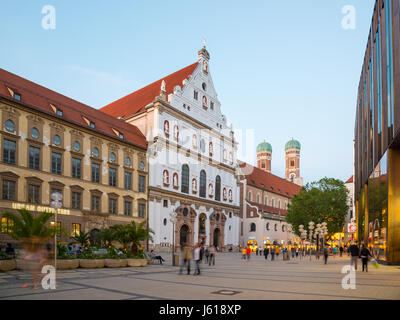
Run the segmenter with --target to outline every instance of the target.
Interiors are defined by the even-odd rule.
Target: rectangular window
[[[10,233],[13,226],[14,225],[12,220],[8,219],[3,217],[4,218],[1,218],[0,232],[9,234]]]
[[[145,216],[145,204],[139,204],[138,206],[138,210],[139,212],[138,211],[139,218],[144,218]]]
[[[124,184],[125,189],[130,190],[132,189],[132,174],[129,172],[125,172],[124,179]]]
[[[3,141],[3,162],[9,164],[16,164],[16,142],[11,140],[5,139]]]
[[[115,186],[113,187],[117,186],[117,170],[114,168],[109,168],[109,185],[111,186]]]
[[[117,214],[117,200],[115,199],[109,199],[109,213],[112,214]]]
[[[168,200],[164,200],[163,203],[163,207],[166,207],[167,209],[168,205]]]
[[[52,152],[52,173],[54,174],[61,175],[62,173],[62,155],[58,153]]]
[[[96,212],[100,212],[100,197],[98,196],[92,195],[92,200],[91,198],[92,206],[92,211]]]
[[[57,223],[57,227],[56,232],[58,237],[61,236],[61,222],[58,221]],[[50,223],[50,228],[54,230],[55,222],[53,221],[51,222]]]
[[[36,185],[28,185],[28,202],[30,203],[34,203],[39,204],[40,202],[40,186]]]
[[[394,90],[393,83],[394,85],[393,76],[393,49],[392,26],[392,14],[391,1],[386,1],[386,32],[387,54],[387,81],[388,103],[388,127],[391,127],[393,125],[394,107]],[[392,139],[391,135],[389,138]]]
[[[29,148],[29,168],[31,169],[40,170],[40,148],[39,148],[31,146]]]
[[[92,163],[92,182],[96,183],[100,183],[100,165],[96,163]]]
[[[78,237],[80,235],[81,229],[81,224],[73,223],[72,224],[71,233],[71,237]]]
[[[377,101],[378,129],[378,133],[379,135],[382,131],[382,77],[381,62],[381,58],[380,27],[380,23],[378,18],[378,30],[376,35],[376,39],[377,65],[377,87],[378,85],[377,92]]]
[[[80,192],[72,192],[71,198],[72,197],[71,201],[71,205],[72,209],[81,209],[81,196],[82,196]]]
[[[197,100],[198,100],[198,92],[196,91],[194,91],[194,99]]]
[[[132,214],[132,202],[128,201],[125,201],[124,204],[124,215],[127,216],[131,216]]]
[[[139,192],[145,192],[145,176],[140,175],[139,178]]]
[[[15,198],[16,187],[16,183],[15,181],[3,180],[2,189],[2,199],[5,200],[15,201],[16,197]]]
[[[81,177],[81,159],[76,158],[72,158],[72,177],[80,179]]]

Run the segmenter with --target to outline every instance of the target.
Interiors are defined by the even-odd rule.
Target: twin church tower
[[[303,180],[300,175],[300,154],[301,146],[300,142],[292,138],[291,140],[286,143],[285,147],[285,151],[286,155],[285,158],[286,162],[285,177],[287,180],[301,186],[303,185]],[[271,144],[265,141],[261,143],[257,147],[257,167],[262,170],[271,173],[272,148]]]

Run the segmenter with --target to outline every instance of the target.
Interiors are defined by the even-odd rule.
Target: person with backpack
[[[360,251],[360,257],[362,261],[362,270],[364,273],[364,268],[367,273],[368,271],[368,266],[369,256],[372,257],[373,257],[370,252],[368,248],[363,245]]]

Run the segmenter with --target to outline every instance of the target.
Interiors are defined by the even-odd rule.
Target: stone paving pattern
[[[304,299],[400,299],[400,267],[382,265],[377,270],[370,262],[368,274],[361,272],[360,263],[356,276],[356,290],[344,290],[340,284],[345,275],[341,273],[342,267],[349,263],[349,257],[330,257],[327,265],[323,265],[323,259],[317,260],[313,257],[311,262],[309,257],[282,262],[282,256],[275,261],[265,260],[262,256],[252,255],[249,261],[241,259],[241,255],[237,253],[222,253],[217,255],[215,267],[202,264],[202,275],[194,276],[194,264],[192,263],[191,275],[178,274],[179,269],[168,264],[164,265],[151,265],[141,268],[100,269],[94,270],[81,269],[57,272],[57,290],[21,288],[24,283],[31,279],[30,275],[21,271],[14,271],[0,274],[0,299],[55,300],[67,300],[71,299],[86,300],[146,300],[150,299],[195,300],[260,300],[289,299],[293,300]],[[226,290],[225,294],[215,294],[222,290]],[[168,256],[164,255],[164,259],[171,260]]]

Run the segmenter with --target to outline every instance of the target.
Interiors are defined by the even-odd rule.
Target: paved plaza
[[[330,257],[327,265],[323,265],[322,259],[318,261],[313,257],[312,261],[307,257],[302,259],[283,261],[281,257],[275,261],[265,261],[264,257],[253,255],[249,261],[241,260],[241,255],[237,253],[217,254],[215,267],[202,264],[202,275],[193,277],[193,266],[191,275],[178,275],[178,268],[168,265],[151,265],[141,268],[102,269],[63,271],[58,272],[58,285],[56,290],[21,288],[30,276],[20,271],[0,273],[0,299],[18,299],[41,300],[50,299],[63,300],[76,299],[80,300],[93,299],[150,300],[148,299],[207,300],[232,299],[236,300],[301,299],[400,299],[400,267],[382,265],[377,270],[369,263],[369,273],[360,272],[360,265],[356,277],[356,290],[343,290],[341,283],[344,276],[340,271],[348,262],[349,258]],[[165,253],[164,258],[171,260]]]

